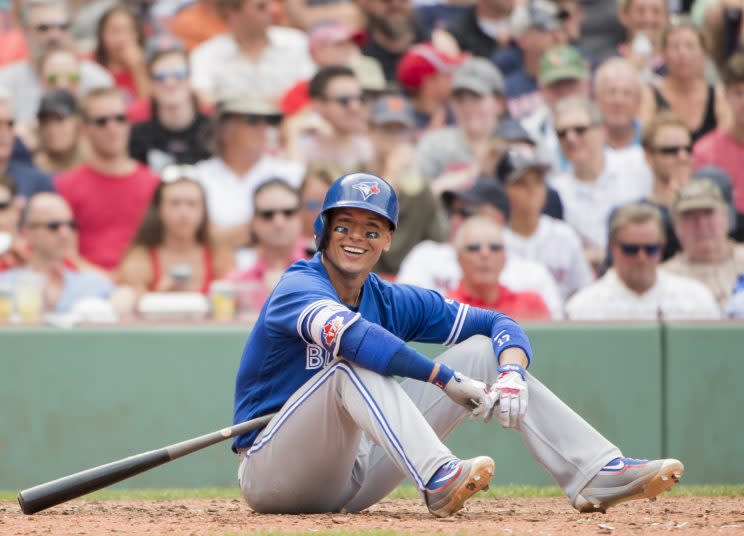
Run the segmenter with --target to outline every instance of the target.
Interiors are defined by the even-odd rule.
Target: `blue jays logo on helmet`
[[[371,211],[387,219],[390,223],[392,229],[396,229],[398,218],[398,203],[397,196],[393,188],[380,177],[367,173],[355,173],[342,176],[333,183],[326,194],[321,211],[314,223],[314,229],[316,245],[321,249],[327,223],[327,211],[338,208],[357,208]]]

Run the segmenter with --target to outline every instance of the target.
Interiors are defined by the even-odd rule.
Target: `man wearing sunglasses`
[[[34,119],[42,93],[38,72],[39,60],[49,50],[62,47],[75,48],[70,26],[70,15],[65,0],[28,0],[23,2],[22,20],[30,53],[30,59],[14,63],[0,70],[0,83],[11,91],[16,108],[15,117],[21,123],[28,123]],[[113,86],[113,80],[104,68],[89,60],[82,60],[80,66],[81,94],[95,87]]]
[[[148,168],[130,157],[127,148],[130,129],[126,114],[126,104],[123,94],[116,88],[98,88],[88,93],[82,102],[83,132],[89,144],[90,154],[82,164],[56,177],[55,186],[68,202],[79,224],[80,252],[86,260],[107,270],[117,267],[124,253],[134,236],[160,179]]]
[[[458,287],[449,293],[448,297],[462,303],[491,310],[496,310],[517,320],[548,320],[552,317],[540,295],[533,291],[515,292],[499,282],[506,259],[503,230],[501,226],[485,216],[472,216],[457,231],[454,244],[457,251],[457,259],[462,271],[462,277]]]
[[[46,310],[58,313],[67,313],[81,300],[87,298],[97,298],[106,299],[111,296],[115,288],[111,281],[96,271],[84,270],[79,271],[70,269],[66,260],[75,246],[77,235],[77,223],[69,206],[61,196],[51,193],[41,193],[32,197],[22,211],[19,226],[28,247],[28,255],[25,266],[0,273],[0,284],[6,283],[12,286],[27,273],[34,273],[44,277],[44,297]]]
[[[710,290],[697,281],[659,269],[665,237],[660,210],[646,202],[626,205],[615,211],[610,222],[609,245],[613,266],[598,281],[575,294],[566,305],[567,317],[574,320],[643,320],[670,319],[710,319],[721,318],[720,310]]]
[[[220,243],[233,248],[239,248],[247,245],[250,234],[250,224],[254,208],[252,202],[255,189],[261,184],[272,178],[281,178],[294,187],[298,187],[305,171],[301,164],[271,155],[268,148],[268,136],[270,131],[280,124],[282,117],[277,108],[263,97],[250,93],[240,93],[224,99],[217,104],[214,143],[216,150],[215,156],[197,164],[202,182],[207,194],[207,200],[214,238]]]

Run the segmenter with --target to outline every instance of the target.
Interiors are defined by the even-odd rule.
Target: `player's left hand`
[[[472,414],[474,417],[483,418],[487,423],[496,411],[498,413],[498,418],[502,426],[506,428],[518,428],[521,420],[525,416],[528,400],[528,391],[524,369],[518,364],[508,364],[498,367],[499,375],[496,382],[491,386],[482,403]]]

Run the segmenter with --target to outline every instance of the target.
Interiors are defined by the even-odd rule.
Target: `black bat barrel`
[[[69,500],[103,488],[163,464],[171,460],[167,447],[143,453],[86,470],[21,491],[18,496],[18,501],[23,513],[29,515]]]

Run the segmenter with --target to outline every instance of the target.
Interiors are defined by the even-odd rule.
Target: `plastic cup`
[[[42,315],[44,311],[44,285],[45,281],[43,277],[37,274],[31,273],[27,273],[18,277],[15,290],[15,305],[19,319],[22,324],[35,324],[40,323]]]
[[[211,285],[210,290],[210,294],[212,314],[213,319],[219,321],[229,321],[235,319],[236,309],[236,291],[235,286],[232,282],[226,281],[214,281]]]

